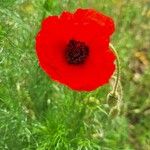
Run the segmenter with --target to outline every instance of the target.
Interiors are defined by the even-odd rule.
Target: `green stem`
[[[116,50],[112,44],[110,43],[109,45],[111,49],[112,49],[116,56],[116,63],[117,71],[116,75],[117,73],[115,83],[114,85],[112,94],[115,94],[117,90],[120,78],[120,62],[118,54]]]

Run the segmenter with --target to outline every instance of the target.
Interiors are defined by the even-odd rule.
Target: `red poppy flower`
[[[103,14],[91,9],[79,9],[74,13],[64,12],[59,16],[50,16],[45,19],[42,23],[41,29],[37,35],[36,40],[36,50],[40,65],[44,71],[48,74],[50,78],[66,85],[75,90],[84,91],[90,91],[95,89],[109,82],[109,80],[115,69],[114,61],[116,57],[109,47],[109,42],[110,36],[114,30],[114,24],[113,20],[109,17]]]

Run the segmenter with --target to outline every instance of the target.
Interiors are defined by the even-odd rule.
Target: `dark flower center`
[[[89,47],[83,42],[78,41],[74,40],[70,40],[65,49],[65,55],[66,59],[69,64],[83,64],[88,56],[89,54]]]

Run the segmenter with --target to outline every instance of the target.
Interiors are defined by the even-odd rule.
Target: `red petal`
[[[87,20],[93,21],[99,25],[99,29],[100,27],[102,31],[103,29],[105,33],[109,35],[110,35],[114,32],[115,28],[113,20],[109,17],[99,12],[94,11],[96,10],[90,9],[79,9],[75,12],[75,16],[76,18],[84,21]]]

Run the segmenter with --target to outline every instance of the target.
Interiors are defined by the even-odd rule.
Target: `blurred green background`
[[[150,0],[57,0],[0,0],[0,150],[150,150],[150,73],[149,69],[150,65]],[[40,27],[41,20],[48,15],[59,15],[63,10],[75,11],[78,7],[85,8],[93,8],[106,14],[114,18],[116,25],[116,32],[113,34],[112,41],[118,52],[121,60],[122,76],[121,80],[123,88],[123,104],[120,115],[107,116],[111,107],[109,108],[106,102],[107,93],[111,90],[110,84],[89,93],[77,92],[73,91],[62,85],[50,80],[44,72],[39,68],[35,52],[35,36]]]

